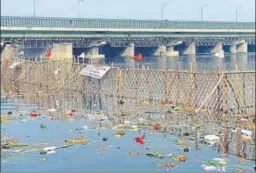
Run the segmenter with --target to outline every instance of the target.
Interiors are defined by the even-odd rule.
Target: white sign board
[[[97,79],[101,79],[107,72],[110,68],[111,67],[102,66],[98,66],[88,65],[79,73],[80,75],[89,76]]]

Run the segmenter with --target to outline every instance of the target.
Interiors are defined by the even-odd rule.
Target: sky
[[[118,18],[123,19],[161,19],[161,6],[166,0],[85,0],[82,2],[78,3],[78,0],[36,0],[36,16],[51,17],[68,17],[103,18],[110,18],[114,19]],[[244,21],[255,22],[255,0],[169,0],[168,4],[165,8],[164,13],[164,19],[171,20],[201,20],[201,6],[205,6],[203,9],[203,20],[208,21],[236,21],[236,8],[241,7],[238,11],[238,21]],[[34,0],[1,0],[1,16],[33,16],[33,4]]]

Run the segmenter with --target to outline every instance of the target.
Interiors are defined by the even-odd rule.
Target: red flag
[[[51,55],[51,51],[52,50],[48,49],[45,55],[45,56],[50,57]]]

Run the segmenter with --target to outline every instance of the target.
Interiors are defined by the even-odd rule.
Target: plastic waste
[[[103,137],[102,139],[105,143],[108,139],[108,137]]]
[[[138,152],[128,152],[128,156],[129,155],[137,156],[141,154]]]
[[[116,138],[120,138],[122,136],[118,134],[117,134],[113,136]]]
[[[143,122],[145,120],[143,118],[139,118],[138,120],[139,122]]]
[[[54,150],[50,150],[52,151],[47,151],[46,154],[55,154],[57,152]]]
[[[182,140],[178,140],[177,143],[179,145],[183,145],[183,141]]]
[[[167,163],[165,164],[157,164],[157,167],[161,167],[172,168],[175,166],[173,163]]]
[[[44,161],[48,160],[45,158],[40,159],[43,161]]]
[[[116,135],[120,135],[121,136],[125,135],[125,132],[123,131],[118,131],[120,132],[116,133]]]
[[[217,143],[220,139],[221,138],[215,135],[206,135],[204,138],[207,143],[211,145],[213,145]]]
[[[7,123],[11,121],[8,119],[1,119],[1,123]]]
[[[85,126],[82,126],[83,131],[84,130],[88,130],[88,126],[87,125],[83,125]]]
[[[152,152],[150,153],[145,154],[150,157],[152,157],[162,159],[165,157],[158,152]]]
[[[51,146],[49,147],[45,147],[41,150],[45,151],[49,151],[56,150],[58,148],[55,146]]]
[[[154,130],[160,130],[161,129],[161,125],[159,123],[155,123],[154,128]]]
[[[221,158],[213,158],[214,161],[217,161],[217,164],[223,166],[227,165],[227,163],[225,159]]]
[[[189,152],[190,150],[190,148],[184,148],[184,150],[183,148],[184,152]]]
[[[208,166],[203,164],[202,167],[205,171],[216,171],[217,168],[214,166],[210,165]]]
[[[39,116],[39,113],[33,112],[31,112],[30,115],[30,117],[35,118]]]
[[[250,160],[248,160],[242,157],[240,157],[239,160],[241,162],[250,162]]]
[[[82,138],[78,138],[65,140],[66,143],[73,144],[84,144],[88,142],[88,139],[83,137]]]
[[[247,136],[252,136],[252,131],[247,130],[243,129],[242,128],[241,133]]]
[[[169,153],[165,156],[167,157],[171,157],[175,155],[173,153]]]
[[[47,112],[53,112],[51,113],[56,112],[58,111],[54,108],[50,108],[52,109],[48,109]]]
[[[131,121],[125,120],[124,119],[124,124],[131,124]]]
[[[107,147],[101,147],[96,149],[98,151],[104,151],[108,149]]]
[[[178,161],[181,162],[185,162],[187,160],[186,156],[182,155],[181,156],[177,156]]]
[[[145,136],[139,136],[141,137],[136,137],[135,140],[135,142],[140,144],[143,145],[144,145],[145,141]]]
[[[43,124],[40,124],[40,128],[43,129],[45,129],[47,126]]]

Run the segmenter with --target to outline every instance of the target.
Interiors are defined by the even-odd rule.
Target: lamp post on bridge
[[[238,12],[241,8],[241,6],[240,6],[236,8],[236,29],[238,26]]]
[[[36,0],[33,0],[33,15],[35,18],[36,14]]]
[[[203,13],[204,7],[205,7],[209,6],[206,4],[204,5],[202,5],[201,8],[201,23],[203,23]]]
[[[168,4],[170,1],[170,0],[166,1],[161,5],[161,20],[164,20],[164,9]]]
[[[78,17],[80,17],[80,8],[79,7],[80,3],[84,2],[84,0],[77,0],[77,4],[78,10],[77,8],[78,12]]]

